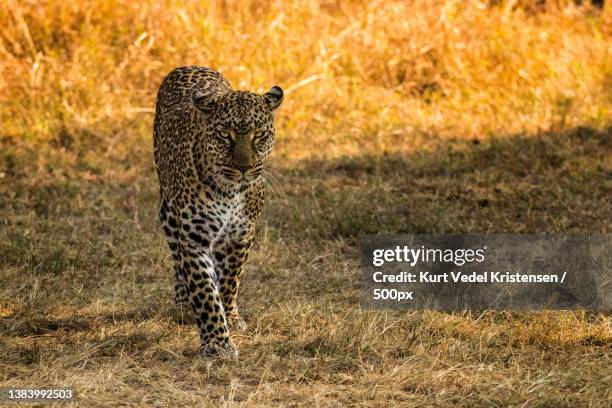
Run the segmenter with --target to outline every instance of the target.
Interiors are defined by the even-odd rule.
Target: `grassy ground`
[[[359,237],[367,233],[388,232],[421,233],[612,233],[612,67],[610,7],[603,11],[554,1],[545,9],[513,1],[489,8],[477,2],[408,3],[287,3],[245,7],[217,2],[179,4],[158,2],[126,3],[108,0],[88,8],[81,2],[7,2],[1,6],[0,119],[0,384],[4,386],[74,386],[79,396],[74,406],[200,406],[204,405],[383,406],[605,406],[612,404],[612,317],[609,312],[510,312],[459,313],[370,311],[359,308]],[[219,67],[236,86],[265,89],[275,83],[290,89],[280,117],[276,150],[270,164],[276,179],[245,274],[239,304],[250,328],[233,336],[241,352],[238,361],[221,363],[200,358],[194,325],[171,307],[172,285],[169,254],[157,222],[157,188],[150,141],[151,111],[156,86],[168,70],[186,62]],[[264,39],[269,47],[255,46]]]
[[[368,156],[340,160],[273,163],[281,180],[260,224],[257,245],[248,264],[240,301],[250,329],[234,336],[242,354],[237,362],[217,364],[197,357],[198,342],[194,327],[172,311],[170,260],[156,220],[156,182],[149,159],[125,179],[56,180],[34,183],[18,170],[5,178],[0,204],[3,225],[0,235],[3,318],[0,322],[2,382],[9,385],[70,384],[79,391],[80,404],[188,405],[248,402],[252,404],[322,405],[349,404],[380,406],[397,401],[412,405],[451,405],[604,406],[611,402],[612,324],[609,314],[557,312],[531,313],[498,312],[447,314],[431,312],[369,312],[359,308],[359,235],[380,231],[409,232],[610,232],[609,158],[612,152],[611,135],[584,128],[530,137],[519,136],[493,142],[451,142],[434,151],[406,156]]]

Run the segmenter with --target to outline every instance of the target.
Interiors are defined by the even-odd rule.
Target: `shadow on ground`
[[[265,219],[272,226],[289,235],[300,234],[302,238],[353,239],[365,234],[389,232],[394,233],[595,233],[609,232],[612,205],[609,199],[612,186],[609,181],[612,176],[612,129],[602,132],[587,128],[578,128],[567,131],[515,136],[485,141],[473,140],[453,140],[443,143],[435,150],[410,154],[368,155],[330,160],[304,161],[294,168],[277,167],[281,196],[269,206]]]

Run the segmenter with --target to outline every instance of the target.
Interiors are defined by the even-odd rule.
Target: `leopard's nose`
[[[248,164],[244,165],[240,164],[235,164],[234,167],[239,170],[243,173],[246,173],[252,166]]]

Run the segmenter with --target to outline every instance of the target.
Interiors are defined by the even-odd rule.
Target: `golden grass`
[[[547,1],[544,7],[528,1],[241,1],[6,1],[0,5],[0,386],[75,386],[80,399],[71,406],[283,406],[609,406],[612,402],[612,320],[609,312],[510,312],[460,313],[369,311],[359,308],[359,236],[376,232],[431,233],[611,233],[612,148],[612,5],[599,9],[566,1]],[[279,118],[277,144],[271,161],[278,178],[258,231],[239,302],[250,329],[234,336],[242,354],[237,362],[221,364],[198,358],[196,329],[170,308],[172,285],[169,254],[157,224],[157,189],[152,160],[151,126],[155,92],[164,75],[177,65],[208,65],[221,71],[235,87],[262,91],[278,83],[287,93]]]
[[[97,1],[88,7],[85,2],[7,0],[0,5],[1,38],[0,93],[3,136],[49,141],[62,130],[87,129],[106,140],[120,132],[122,138],[150,138],[150,116],[157,88],[164,75],[176,66],[188,64],[211,66],[222,72],[236,88],[263,90],[274,84],[282,85],[288,94],[280,121],[281,134],[286,140],[282,153],[303,158],[319,153],[302,145],[300,141],[311,140],[330,155],[361,152],[364,133],[373,149],[383,151],[394,148],[393,135],[480,136],[533,132],[567,126],[586,125],[602,128],[610,122],[612,99],[611,7],[600,12],[588,7],[578,8],[566,1],[546,11],[527,11],[510,3],[490,8],[483,1],[381,1],[321,2],[281,1],[273,3],[254,1]],[[330,134],[342,136],[342,144]]]

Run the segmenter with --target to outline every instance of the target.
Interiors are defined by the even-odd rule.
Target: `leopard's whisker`
[[[262,175],[263,176],[262,179],[266,188],[270,193],[272,195],[272,199],[273,201],[277,201],[278,200],[278,196],[276,192],[273,188],[270,182],[266,177]]]
[[[277,171],[271,168],[264,169],[267,173],[268,174],[276,180],[281,182],[286,183],[287,182],[287,178],[283,175]]]
[[[278,200],[280,196],[285,197],[285,196],[279,188],[270,177],[271,176],[264,171],[262,174],[262,177],[266,182],[269,187],[270,190],[274,192],[275,199]]]
[[[282,195],[278,188],[276,187],[271,179],[267,178],[267,181],[270,187],[270,189],[274,191],[275,200],[278,201]]]

